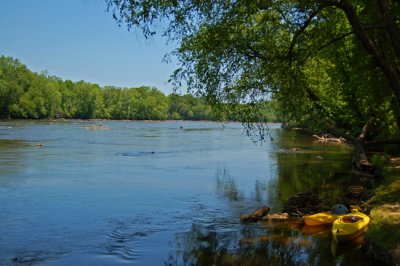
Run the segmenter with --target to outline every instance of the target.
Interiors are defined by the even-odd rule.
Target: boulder
[[[270,212],[270,207],[264,206],[261,207],[252,212],[252,216],[257,218],[260,219],[266,215]]]
[[[262,218],[263,221],[269,221],[278,222],[285,221],[289,220],[289,214],[287,213],[272,213],[274,214],[269,214],[263,217]]]
[[[254,211],[250,214],[245,214],[240,216],[240,221],[243,222],[256,222],[260,220],[269,213],[271,207],[263,206]]]

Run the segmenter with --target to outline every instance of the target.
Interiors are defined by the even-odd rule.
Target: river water
[[[347,180],[338,173],[349,166],[349,148],[345,145],[317,143],[310,137],[295,131],[282,130],[278,125],[271,125],[269,130],[274,141],[256,145],[244,134],[241,124],[231,123],[192,122],[72,121],[0,121],[0,265],[373,265],[355,242],[339,246],[333,245],[329,228],[314,232],[297,223],[243,224],[239,222],[239,216],[267,204],[276,212],[280,211],[283,202],[296,193],[318,189],[322,196],[334,202],[341,192],[334,185]]]

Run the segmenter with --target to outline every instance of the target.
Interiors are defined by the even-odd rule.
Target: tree
[[[337,0],[233,1],[228,0],[204,1],[106,0],[110,11],[119,24],[141,28],[146,37],[153,35],[159,29],[170,38],[178,42],[179,46],[174,52],[182,66],[173,73],[173,80],[177,86],[183,78],[191,90],[201,95],[217,107],[228,103],[233,107],[238,106],[244,120],[252,122],[260,113],[260,106],[272,99],[276,100],[285,122],[309,127],[315,130],[328,130],[353,142],[356,149],[355,165],[360,169],[373,171],[365,151],[366,143],[378,142],[382,138],[398,138],[400,134],[400,30],[398,22],[400,18],[400,3],[392,0],[361,1]]]
[[[17,60],[10,57],[1,56],[0,59],[0,118],[10,118],[12,114],[13,110],[15,110],[19,99],[24,92],[28,90],[33,75],[28,69]]]
[[[102,118],[104,110],[103,96],[101,92],[101,88],[97,84],[93,84],[82,81],[75,83],[76,97],[76,104],[77,108],[74,117],[79,118],[85,119]]]
[[[163,120],[167,119],[168,109],[168,102],[166,96],[161,92],[155,88],[146,87],[144,86],[135,89],[139,95],[139,99],[137,102],[137,110],[135,119],[142,120]]]

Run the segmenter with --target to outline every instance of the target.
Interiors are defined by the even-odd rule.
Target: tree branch
[[[387,61],[368,35],[363,27],[354,7],[346,0],[340,1],[328,1],[333,5],[340,9],[344,12],[356,35],[359,40],[364,47],[367,53],[371,55],[374,60],[381,69],[387,78],[390,84],[395,96],[398,105],[400,106],[400,76],[397,74],[396,69],[391,63]]]
[[[273,57],[268,57],[262,54],[253,47],[248,43],[246,43],[246,48],[244,49],[243,50],[244,53],[246,53],[246,49],[250,51],[251,56],[259,59],[267,63],[277,59],[280,60],[285,60],[289,58],[285,56],[281,56],[277,55]]]
[[[381,12],[383,16],[385,24],[386,31],[388,32],[390,38],[396,54],[399,59],[400,57],[400,36],[398,27],[396,25],[395,18],[391,7],[388,0],[378,0],[378,3],[381,9]]]
[[[363,127],[359,136],[358,135],[358,139],[359,139],[364,142],[365,140],[366,135],[371,125],[374,120],[374,118],[370,118]]]
[[[318,48],[317,51],[318,51],[322,50],[339,41],[340,41],[345,38],[349,36],[354,34],[355,32],[353,31],[351,31],[335,38],[331,39],[330,41],[323,45]],[[380,26],[370,26],[363,28],[367,30],[372,29],[377,29],[385,27],[382,25],[378,25]]]
[[[295,46],[297,41],[301,34],[303,34],[310,24],[312,20],[312,19],[324,8],[320,7],[319,8],[310,14],[310,15],[305,22],[300,28],[294,35],[289,49],[287,53],[287,57],[290,58],[291,58],[293,52],[294,46]]]

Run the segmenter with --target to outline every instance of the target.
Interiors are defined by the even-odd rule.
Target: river
[[[345,145],[318,143],[308,136],[295,131],[281,129],[278,125],[270,125],[271,141],[256,144],[243,133],[243,127],[237,123],[188,122],[180,121],[156,122],[120,121],[26,121],[12,120],[0,122],[0,265],[237,265],[372,265],[371,261],[355,243],[336,246],[332,243],[330,231],[325,229],[318,233],[305,231],[299,223],[242,224],[238,221],[241,214],[248,213],[263,205],[267,205],[277,212],[281,210],[283,202],[296,193],[318,189],[323,197],[333,201],[342,193],[334,186],[347,178],[338,174],[349,166],[349,148]]]

